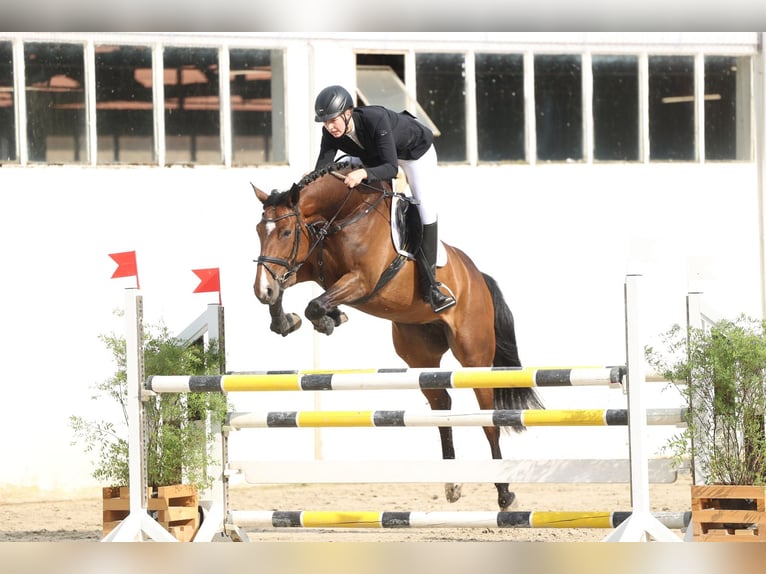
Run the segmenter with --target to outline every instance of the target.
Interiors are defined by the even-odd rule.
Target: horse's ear
[[[289,202],[288,202],[291,207],[295,206],[300,200],[300,194],[301,188],[298,184],[294,184],[289,191]]]
[[[269,196],[270,195],[261,190],[251,183],[251,187],[252,186],[256,196],[261,203],[264,203]]]

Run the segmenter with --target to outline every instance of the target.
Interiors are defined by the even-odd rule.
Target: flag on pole
[[[118,278],[136,276],[136,288],[140,290],[140,285],[138,275],[136,257],[136,251],[129,251],[125,252],[115,253],[108,255],[119,265],[110,278]]]
[[[219,296],[219,305],[222,305],[220,285],[220,275],[219,268],[207,268],[205,269],[194,269],[192,270],[200,280],[199,285],[195,288],[194,293],[213,292],[218,292]]]

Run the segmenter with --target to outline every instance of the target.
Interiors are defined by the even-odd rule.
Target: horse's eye
[[[289,238],[292,234],[292,229],[287,228],[280,231],[279,235],[281,239]]]

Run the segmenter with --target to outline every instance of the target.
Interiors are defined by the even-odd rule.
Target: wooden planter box
[[[764,486],[727,485],[692,485],[692,524],[694,541],[751,542],[766,542],[766,505],[764,499]]]
[[[152,517],[181,542],[192,541],[200,525],[197,487],[192,485],[174,485],[161,487],[151,487],[147,488],[148,502],[147,509]],[[103,536],[105,536],[121,522],[130,513],[130,487],[104,487],[103,492]]]

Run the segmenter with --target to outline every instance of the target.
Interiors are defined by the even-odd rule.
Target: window
[[[705,56],[705,99],[704,106],[705,128],[705,160],[747,160],[751,158],[751,120],[749,91],[750,87],[750,58]]]
[[[442,53],[417,53],[416,60],[417,99],[435,124],[439,127],[441,134],[435,141],[439,162],[463,162],[467,160],[466,125],[465,67],[464,55],[460,54]]]
[[[440,131],[414,97],[410,95],[402,81],[390,65],[361,65],[357,64],[356,75],[358,98],[363,105],[381,105],[397,112],[407,110],[418,119],[431,129],[435,136],[439,137]]]
[[[25,58],[28,155],[30,162],[64,163],[81,163],[87,161],[83,80],[84,76],[83,45],[47,43],[27,43],[24,47]]]
[[[545,161],[580,160],[583,155],[582,90],[581,56],[559,55],[538,55],[534,58],[537,152],[538,159]]]
[[[164,64],[166,163],[171,164],[222,164],[220,132],[220,116],[218,50],[210,48],[166,47],[163,54]]]
[[[156,163],[154,141],[152,55],[149,47],[123,46],[95,46],[95,64],[98,149],[97,160],[99,164],[119,164]]]
[[[694,58],[690,56],[650,56],[649,61],[649,124],[650,160],[695,160],[694,65]]]
[[[10,42],[0,42],[0,162],[16,161],[17,157],[16,149],[14,92],[13,69],[13,57],[12,46]]]
[[[475,54],[476,82],[477,132],[478,160],[492,162],[514,160],[525,160],[525,149],[524,67],[522,55],[496,54]]]
[[[284,78],[280,51],[240,49],[231,49],[230,54],[230,88],[232,123],[232,145],[233,163],[243,165],[286,161],[286,143],[283,90]]]
[[[609,56],[594,55],[592,59],[593,99],[594,159],[610,161],[639,161],[639,97],[638,58],[634,56]]]

